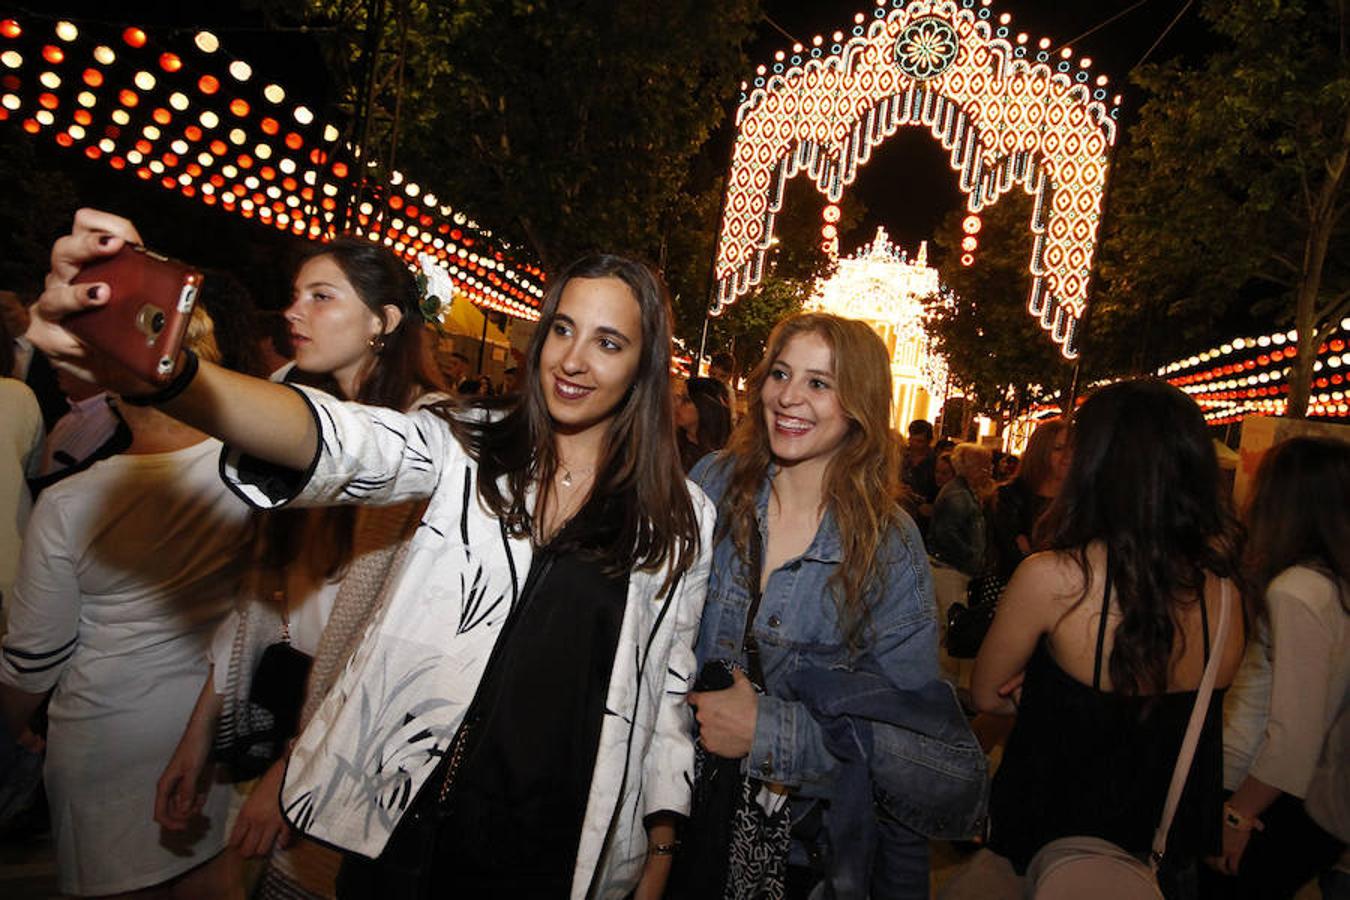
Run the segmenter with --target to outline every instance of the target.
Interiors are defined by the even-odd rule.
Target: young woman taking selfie
[[[292,751],[282,795],[283,810],[296,829],[348,852],[338,896],[416,897],[452,889],[463,896],[658,896],[674,849],[673,817],[687,811],[693,756],[692,717],[684,697],[694,674],[693,640],[701,612],[711,539],[712,509],[680,474],[671,410],[669,313],[661,283],[646,267],[619,257],[597,256],[579,261],[552,279],[527,360],[523,395],[504,410],[395,412],[242,377],[184,357],[168,387],[157,393],[161,409],[219,437],[235,450],[225,475],[255,505],[383,504],[424,497],[430,502],[379,615]],[[154,390],[114,372],[59,326],[63,316],[106,300],[106,286],[78,284],[79,266],[140,238],[127,220],[82,210],[72,234],[59,240],[31,339],[71,368],[99,372],[132,394]]]

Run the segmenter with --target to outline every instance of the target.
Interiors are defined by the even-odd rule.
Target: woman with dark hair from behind
[[[338,896],[425,897],[442,888],[473,897],[660,895],[674,848],[674,818],[688,811],[694,747],[686,692],[694,676],[693,639],[704,599],[713,522],[709,503],[683,479],[675,446],[670,385],[671,323],[667,294],[651,269],[621,257],[599,255],[578,261],[551,279],[528,357],[523,395],[510,402],[467,411],[445,408],[402,413],[251,379],[184,357],[169,392],[151,393],[152,401],[233,443],[223,474],[251,503],[264,508],[286,503],[378,505],[426,498],[427,508],[365,636],[292,748],[281,796],[286,815],[302,832],[346,851]],[[77,369],[98,350],[81,345],[59,325],[67,315],[98,302],[106,289],[73,284],[81,266],[140,238],[129,221],[82,209],[72,234],[58,241],[32,338]],[[144,395],[153,388],[112,367],[104,376]]]
[[[229,272],[207,269],[196,302],[205,308],[215,324],[215,337],[221,353],[221,365],[244,374],[266,377],[269,373],[263,358],[263,352],[255,334],[255,326],[258,316],[253,295],[241,281]]]
[[[688,388],[691,396],[700,409],[700,419],[704,443],[718,450],[722,449],[729,439],[733,423],[728,391],[725,385],[715,379],[706,377],[693,377],[688,380]]]
[[[1141,380],[1102,387],[1081,406],[1072,429],[1072,459],[1062,487],[1046,514],[1046,551],[1029,555],[1009,582],[975,664],[970,691],[979,711],[1017,716],[991,794],[989,848],[1020,874],[1040,848],[1058,838],[1083,835],[1103,838],[1140,857],[1148,853],[1224,603],[1231,612],[1215,689],[1184,795],[1170,833],[1162,883],[1218,848],[1218,811],[1221,804],[1221,689],[1231,681],[1244,652],[1239,612],[1237,526],[1221,495],[1217,463],[1200,410],[1188,396],[1161,381]]]
[[[1225,706],[1225,785],[1233,791],[1223,811],[1223,852],[1210,862],[1221,875],[1208,878],[1206,897],[1275,900],[1294,896],[1307,881],[1333,864],[1344,848],[1343,838],[1329,833],[1304,810],[1304,801],[1334,720],[1345,707],[1350,681],[1350,444],[1324,438],[1296,437],[1274,446],[1261,461],[1247,513],[1248,538],[1247,555],[1252,583],[1265,591],[1265,615],[1256,624],[1256,634]],[[1324,751],[1344,761],[1350,745]],[[1324,882],[1323,897],[1339,896]],[[1342,888],[1346,887],[1347,875],[1337,874]]]
[[[1069,430],[1066,420],[1055,418],[1038,423],[1029,440],[1013,480],[997,488],[989,519],[989,541],[993,571],[1006,582],[1020,563],[1035,547],[1034,526],[1057,494],[1067,471]]]

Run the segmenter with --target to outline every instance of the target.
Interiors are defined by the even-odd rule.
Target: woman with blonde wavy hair
[[[937,630],[929,571],[918,529],[896,502],[896,445],[889,433],[889,358],[881,341],[864,323],[811,312],[780,321],[749,383],[748,408],[724,452],[704,459],[690,475],[719,507],[713,566],[696,655],[705,669],[690,701],[696,708],[703,754],[730,760],[745,758],[767,816],[748,847],[743,824],[733,825],[725,897],[752,879],[763,896],[804,896],[818,882],[835,874],[816,865],[822,858],[820,811],[828,804],[834,817],[873,815],[870,802],[857,809],[832,792],[838,762],[815,710],[802,697],[812,676],[843,670],[875,672],[887,689],[919,689],[936,679]],[[902,888],[885,896],[927,896],[927,847],[915,833],[905,831],[904,850],[873,877],[897,880]],[[730,687],[710,691],[710,662],[731,670]]]

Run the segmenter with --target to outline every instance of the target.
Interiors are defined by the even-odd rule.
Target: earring
[[[384,334],[378,334],[369,338],[368,345],[374,354],[378,354],[382,353],[385,347]]]

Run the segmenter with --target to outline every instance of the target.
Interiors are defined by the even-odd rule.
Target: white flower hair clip
[[[428,324],[440,321],[451,305],[455,293],[455,289],[447,270],[429,253],[419,253],[417,259],[421,272],[415,277],[420,295],[420,310],[423,318]]]

